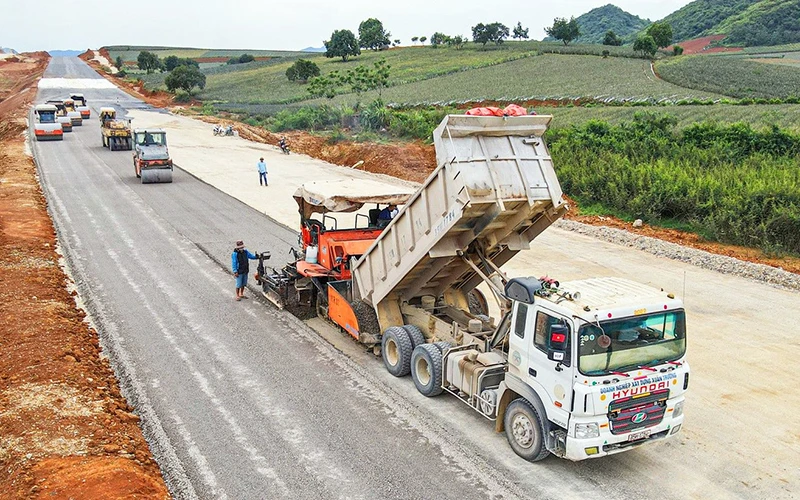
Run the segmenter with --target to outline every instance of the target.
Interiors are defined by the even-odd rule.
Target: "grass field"
[[[800,96],[800,69],[789,65],[765,64],[739,56],[725,55],[709,56],[701,55],[699,56],[688,56],[657,62],[656,67],[658,74],[667,81],[686,87],[723,94],[739,98],[784,98]]]

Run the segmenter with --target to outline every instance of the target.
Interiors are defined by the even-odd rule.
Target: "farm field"
[[[716,55],[718,56],[689,56],[656,62],[656,70],[663,79],[678,85],[707,92],[717,93],[739,98],[784,98],[800,96],[800,68],[787,65],[767,64],[739,56]]]
[[[638,59],[575,55],[545,54],[492,65],[492,52],[472,54],[460,51],[447,53],[428,50],[433,56],[407,55],[386,60],[392,65],[392,87],[383,90],[384,101],[399,104],[427,104],[500,99],[506,100],[587,97],[620,101],[629,100],[647,100],[716,99],[724,97],[715,93],[685,89],[657,79],[650,70],[649,62]],[[306,95],[305,86],[289,82],[284,74],[287,63],[257,70],[228,73],[224,75],[209,75],[205,90],[199,94],[202,99],[246,103],[273,103],[302,101]],[[371,64],[370,58],[362,58],[346,64],[320,63],[323,73],[336,69],[346,69],[361,64]],[[354,94],[336,97],[335,102],[353,102],[357,98]],[[435,71],[452,73],[434,78]],[[486,66],[459,71],[461,67],[473,67],[479,64]],[[427,79],[403,84],[397,83],[420,78]],[[311,100],[314,105],[323,100]]]

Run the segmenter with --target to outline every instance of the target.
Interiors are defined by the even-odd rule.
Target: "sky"
[[[403,0],[391,2],[376,0],[294,0],[279,2],[272,0],[172,0],[120,2],[108,0],[0,0],[0,46],[21,51],[98,48],[105,45],[150,45],[204,48],[298,50],[308,47],[320,47],[335,29],[349,29],[357,34],[359,22],[371,17],[379,19],[394,38],[408,45],[412,36],[429,36],[438,31],[452,36],[459,35],[471,37],[471,27],[479,23],[500,22],[512,28],[518,21],[528,28],[531,39],[542,39],[555,17],[575,17],[606,4],[610,0],[493,0]],[[632,14],[656,21],[687,4],[692,0],[615,0],[613,4]],[[73,15],[47,15],[54,12],[69,13]]]

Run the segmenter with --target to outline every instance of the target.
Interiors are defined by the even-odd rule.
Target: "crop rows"
[[[656,67],[659,74],[662,78],[677,85],[704,91],[717,93],[738,98],[784,98],[800,96],[800,69],[786,65],[767,64],[738,57],[714,57],[702,56],[690,56],[659,62]]]

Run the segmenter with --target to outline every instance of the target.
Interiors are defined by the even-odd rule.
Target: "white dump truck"
[[[55,105],[49,104],[39,104],[34,107],[35,120],[34,127],[34,135],[37,141],[52,140],[63,140],[63,133],[62,124],[58,122],[57,113],[58,109]]]
[[[543,135],[550,124],[551,116],[493,117],[450,115],[433,132],[438,167],[362,255],[347,256],[352,279],[325,283],[349,304],[369,304],[376,313],[380,331],[370,333],[356,323],[343,329],[366,343],[379,339],[384,365],[395,377],[410,374],[420,393],[432,397],[446,391],[495,424],[497,432],[504,432],[514,452],[532,462],[552,454],[572,460],[602,457],[674,436],[682,427],[684,400],[690,376],[686,358],[686,322],[682,302],[667,291],[619,278],[598,278],[561,283],[549,278],[507,277],[500,267],[514,255],[529,248],[530,242],[565,213],[567,208]],[[498,302],[499,320],[490,318],[486,307],[470,307],[471,293],[484,282]]]

